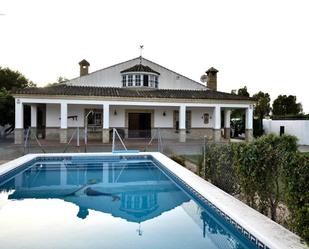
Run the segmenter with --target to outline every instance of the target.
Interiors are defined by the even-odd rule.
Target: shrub
[[[297,233],[309,244],[309,158],[305,155],[300,154],[302,153],[296,153],[289,158],[289,163],[285,165],[284,169],[286,188],[286,202],[291,213],[290,218],[290,225],[293,230]]]
[[[277,217],[277,209],[279,202],[283,198],[281,186],[282,184],[282,170],[288,163],[288,157],[297,151],[297,140],[295,137],[286,135],[281,137],[271,134],[272,135],[263,136],[255,140],[253,143],[240,146],[234,155],[234,161],[240,186],[247,199],[247,203],[251,206],[257,208],[262,213],[266,215],[270,214],[271,218],[276,221]]]
[[[239,190],[246,200],[246,203],[276,221],[278,204],[281,200],[286,203],[290,212],[290,218],[289,222],[290,228],[297,233],[309,244],[309,159],[308,155],[299,153],[297,149],[297,141],[296,137],[287,135],[281,136],[282,137],[272,134],[260,137],[253,142],[248,144],[243,143],[226,145],[210,143],[206,145],[205,159],[205,165],[201,159],[199,163],[199,168],[203,177],[230,194],[237,194]]]
[[[220,188],[226,192],[232,194],[236,194],[237,190],[237,185],[235,177],[235,171],[233,167],[233,161],[232,163],[233,156],[232,147],[227,144],[219,144],[211,143],[206,145],[205,164],[203,168],[203,174],[204,178]]]
[[[183,166],[185,166],[185,159],[182,157],[176,155],[172,155],[170,158],[179,164]]]

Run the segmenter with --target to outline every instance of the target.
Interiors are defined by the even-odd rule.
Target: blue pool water
[[[71,248],[142,249],[202,249],[257,248],[254,244],[230,224],[176,180],[163,166],[150,157],[140,158],[127,158],[119,157],[71,157],[52,159],[39,159],[21,167],[17,170],[0,178],[0,249],[11,248],[35,249],[50,248]]]

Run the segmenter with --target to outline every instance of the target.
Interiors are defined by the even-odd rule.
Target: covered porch
[[[67,143],[76,128],[80,130],[81,138],[87,136],[89,140],[99,140],[103,143],[109,143],[112,128],[117,128],[125,139],[147,138],[151,138],[156,130],[160,129],[161,134],[164,139],[176,140],[180,142],[185,142],[189,139],[198,139],[202,140],[205,136],[218,142],[223,139],[230,140],[230,118],[232,109],[246,109],[246,140],[250,142],[253,138],[253,105],[246,103],[236,103],[220,101],[216,103],[209,101],[204,101],[200,103],[177,102],[169,101],[171,102],[162,101],[158,102],[150,101],[91,100],[79,99],[49,99],[27,98],[15,98],[15,144],[21,144],[24,140],[24,105],[31,105],[31,130],[42,138],[53,140],[57,140],[61,143]]]

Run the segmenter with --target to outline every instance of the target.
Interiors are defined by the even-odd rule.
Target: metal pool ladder
[[[125,145],[118,132],[116,128],[113,128],[112,144],[112,153],[119,152],[120,152],[119,150],[115,150],[115,140],[116,136],[117,136],[121,143],[123,147],[125,152],[129,151],[128,150]]]

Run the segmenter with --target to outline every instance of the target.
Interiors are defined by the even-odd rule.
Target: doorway
[[[128,113],[128,138],[150,138],[151,136],[151,113]]]
[[[37,129],[36,133],[37,137],[41,139],[45,139],[46,135],[46,104],[41,104],[37,106]]]

